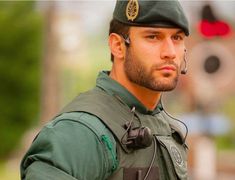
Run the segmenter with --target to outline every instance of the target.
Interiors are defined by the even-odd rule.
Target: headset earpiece
[[[125,44],[127,47],[130,46],[130,37],[127,35],[121,35],[125,42]]]

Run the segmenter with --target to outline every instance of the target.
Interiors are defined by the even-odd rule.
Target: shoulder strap
[[[118,99],[113,96],[108,94],[102,90],[98,88],[94,88],[94,89],[87,92],[81,94],[77,97],[60,112],[59,115],[69,112],[85,112],[93,115],[100,119],[112,133],[119,143],[124,150],[124,151],[128,153],[132,151],[126,148],[126,146],[122,145],[121,140],[122,137],[125,132],[125,130],[123,126],[126,122],[132,118],[132,115],[129,108],[123,105]]]
[[[172,117],[166,112],[164,110],[163,116],[164,114],[165,118],[169,124],[171,128],[174,132],[172,132],[172,134],[177,133],[179,137],[181,142],[184,142],[184,136],[182,132],[182,129],[180,127],[179,122]]]
[[[116,170],[118,163],[116,156],[116,142],[114,138],[112,133],[107,128],[103,123],[104,122],[100,121],[97,117],[91,116],[94,117],[89,120],[91,121],[83,119],[78,116],[77,113],[72,113],[67,112],[69,113],[64,113],[54,119],[56,122],[57,120],[59,121],[64,119],[76,121],[82,124],[88,128],[93,132],[94,132],[100,141],[101,142],[106,145],[106,147],[110,153],[109,153],[107,157],[112,164],[112,171]]]
[[[96,117],[92,118],[90,121],[82,119],[82,118],[75,113],[70,112],[66,112],[64,113],[63,113],[55,118],[54,121],[59,121],[65,119],[70,120],[77,121],[82,124],[89,128],[90,129],[99,137],[103,136],[101,135],[106,135],[107,133],[107,129],[105,125]]]

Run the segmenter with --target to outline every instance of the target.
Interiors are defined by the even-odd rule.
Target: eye
[[[180,41],[184,39],[183,36],[184,35],[181,35],[177,34],[173,36],[172,39],[176,41]]]
[[[150,35],[146,37],[149,39],[155,39],[156,37],[156,35]]]
[[[149,35],[145,37],[148,39],[155,40],[159,40],[160,39],[159,35],[153,34],[155,35]]]

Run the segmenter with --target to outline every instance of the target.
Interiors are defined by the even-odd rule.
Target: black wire
[[[150,164],[147,172],[146,173],[145,178],[144,176],[144,180],[146,180],[150,172],[153,165],[154,161],[156,157],[157,148],[157,144],[155,135],[153,135],[154,139],[153,137],[154,143],[154,153]]]
[[[174,117],[167,112],[165,111],[162,101],[162,95],[160,98],[160,103],[162,107],[161,111],[162,109],[167,115],[168,116],[174,120],[178,121],[179,122],[184,125],[185,129],[186,129],[186,133],[184,138],[183,141],[184,145],[185,144],[188,133],[188,128],[186,124],[180,120]]]
[[[133,115],[130,122],[129,123],[124,134],[123,135],[121,139],[121,143],[124,145],[128,145],[130,143],[126,142],[122,142],[124,141],[124,138],[128,132],[131,127],[132,123],[134,119],[135,113],[135,108],[134,106],[131,110],[131,113],[133,113]]]

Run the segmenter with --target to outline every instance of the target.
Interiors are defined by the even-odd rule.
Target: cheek
[[[128,52],[129,54],[129,62],[131,58],[131,60],[132,66],[136,68],[134,69],[139,69],[139,70],[147,72],[151,65],[151,63],[148,63],[148,61],[146,57],[145,53],[135,48],[131,47],[130,48]]]
[[[184,59],[186,54],[185,53],[185,46],[179,46],[181,47],[176,47],[177,57],[177,61],[178,65],[181,65],[181,67],[184,63]]]
[[[184,65],[185,61],[184,63],[184,60],[186,57],[184,53],[182,54],[180,54],[179,57],[179,63],[181,66]]]
[[[139,59],[145,62],[150,64],[154,63],[158,61],[160,56],[160,47],[158,47],[158,46],[147,43],[142,43],[144,42],[139,43],[137,41],[134,47],[133,45],[133,54],[137,56],[138,56]]]

